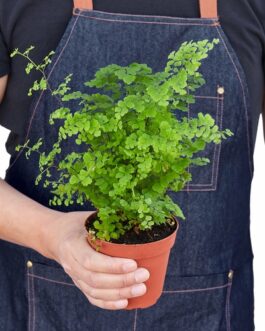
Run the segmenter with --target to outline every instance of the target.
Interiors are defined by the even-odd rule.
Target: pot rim
[[[159,242],[160,243],[167,240],[168,239],[176,233],[178,232],[179,228],[179,223],[178,219],[174,216],[173,216],[177,224],[176,229],[168,236],[162,239],[146,243],[134,244],[118,243],[114,243],[101,239],[97,238],[96,241],[97,242],[101,242],[105,244],[116,246],[124,245],[129,246],[140,246],[147,245]],[[98,208],[94,213],[88,216],[85,221],[85,225],[91,218],[95,217],[98,212]],[[87,233],[89,237],[89,233]]]

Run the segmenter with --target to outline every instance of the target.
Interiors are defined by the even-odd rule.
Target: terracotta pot
[[[134,298],[130,298],[128,301],[128,306],[125,308],[128,310],[132,309],[145,308],[152,306],[157,302],[162,293],[168,262],[170,251],[174,244],[179,226],[177,219],[177,226],[174,232],[164,239],[149,243],[141,244],[122,244],[112,243],[98,239],[92,243],[90,236],[87,237],[89,244],[95,249],[99,246],[99,252],[113,257],[117,257],[134,259],[137,263],[138,267],[145,267],[150,273],[149,279],[145,282],[147,289],[146,293],[142,296]],[[86,220],[86,223],[95,217],[95,213]]]

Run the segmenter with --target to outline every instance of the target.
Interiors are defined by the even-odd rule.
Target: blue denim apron
[[[162,70],[171,51],[177,50],[183,41],[219,38],[220,42],[209,55],[200,69],[207,82],[197,91],[196,103],[189,106],[189,117],[196,116],[198,111],[211,114],[220,128],[229,128],[235,135],[218,145],[211,144],[197,155],[209,157],[211,162],[205,167],[190,168],[193,178],[181,192],[169,192],[170,196],[182,207],[187,221],[181,221],[177,240],[171,252],[163,293],[157,304],[147,309],[110,311],[93,306],[75,286],[70,278],[57,263],[42,256],[35,251],[2,241],[0,245],[0,331],[7,331],[80,331],[87,330],[110,331],[140,330],[219,331],[254,331],[253,312],[253,279],[252,264],[253,256],[250,237],[250,192],[253,173],[253,151],[247,83],[244,73],[238,59],[220,25],[217,15],[204,15],[205,5],[216,5],[216,1],[200,0],[202,18],[183,18],[121,14],[74,8],[73,16],[59,44],[52,62],[47,71],[50,85],[55,88],[69,73],[73,73],[72,87],[76,90],[84,90],[83,82],[92,78],[97,69],[112,63],[127,65],[132,62],[146,63],[156,71]],[[38,169],[38,158],[33,156],[29,161],[20,153],[12,158],[5,180],[22,193],[47,206],[51,195],[48,190],[34,184]],[[59,106],[58,101],[46,91],[33,98],[26,138],[34,142],[40,137],[44,139],[46,151],[52,147],[58,127],[48,125],[49,114]],[[85,206],[61,207],[63,211],[96,209],[88,202]],[[70,144],[64,147],[69,152],[74,146]]]

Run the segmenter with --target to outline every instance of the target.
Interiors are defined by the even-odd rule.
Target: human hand
[[[84,294],[90,302],[92,304],[101,308],[113,310],[124,309],[128,304],[128,298],[144,295],[146,291],[146,286],[144,283],[150,276],[148,270],[142,268],[138,268],[136,263],[133,259],[116,258],[108,256],[94,250],[88,243],[86,238],[87,234],[84,224],[87,217],[95,212],[76,212],[64,213],[56,212],[56,218],[45,224],[45,232],[43,235],[43,246],[46,247],[46,256],[55,260],[62,265],[65,271],[72,279],[75,284]]]

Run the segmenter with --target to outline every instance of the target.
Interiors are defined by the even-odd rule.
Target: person
[[[231,330],[254,331],[253,302],[253,257],[249,229],[249,206],[251,182],[253,174],[253,154],[259,117],[262,111],[264,83],[265,7],[262,0],[222,1],[210,0],[134,0],[113,0],[75,1],[73,15],[73,0],[12,0],[6,1],[0,0],[0,124],[12,131],[5,146],[11,157],[5,179],[0,180],[0,330],[113,330],[150,330],[211,331]],[[57,50],[49,73],[50,83],[59,83],[67,72],[74,72],[76,88],[82,88],[79,83],[92,76],[96,68],[112,63],[147,62],[155,69],[161,68],[169,51],[175,50],[183,41],[218,38],[221,42],[202,68],[206,81],[196,98],[196,106],[190,108],[191,115],[201,108],[212,113],[219,125],[232,130],[236,136],[215,147],[211,146],[207,152],[212,163],[194,174],[193,179],[182,191],[172,195],[184,209],[188,221],[180,226],[178,238],[171,254],[163,294],[158,303],[151,308],[140,310],[125,310],[129,298],[143,295],[146,291],[145,281],[150,277],[147,269],[139,268],[134,260],[108,257],[90,248],[85,239],[84,219],[93,212],[93,206],[51,209],[48,204],[50,192],[34,185],[37,168],[36,160],[26,161],[14,148],[29,138],[43,137],[49,139],[49,128],[46,120],[51,111],[47,105],[53,106],[53,102],[45,93],[32,98],[27,97],[28,90],[39,74],[24,75],[25,61],[20,57],[10,58],[11,51],[16,48],[23,50],[34,44],[33,59],[38,63],[52,50]]]

